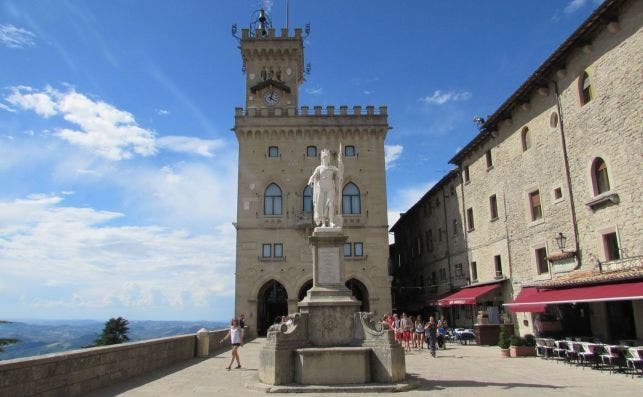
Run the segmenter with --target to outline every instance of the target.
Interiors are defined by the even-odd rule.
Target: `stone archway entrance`
[[[313,285],[313,280],[311,279],[302,285],[299,291],[298,296],[298,301],[300,302],[306,297],[307,293],[307,291],[311,289]]]
[[[282,284],[274,280],[270,280],[259,290],[258,297],[257,329],[258,335],[265,336],[268,328],[273,324],[277,316],[283,316],[288,314],[288,298],[286,290]]]
[[[361,282],[354,278],[352,278],[345,282],[346,287],[352,291],[353,296],[361,302],[360,311],[364,312],[368,312],[370,307],[369,302],[369,294],[367,289],[365,285]]]

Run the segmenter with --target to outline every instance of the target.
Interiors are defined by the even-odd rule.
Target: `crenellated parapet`
[[[360,139],[373,138],[384,139],[389,129],[387,111],[387,106],[380,106],[377,113],[374,106],[365,106],[365,113],[360,106],[354,106],[350,113],[348,106],[340,106],[338,113],[336,107],[328,105],[325,109],[320,106],[309,107],[304,106],[299,109],[293,108],[269,108],[251,109],[236,108],[234,132],[239,140],[256,139],[314,139],[326,136],[337,136]]]
[[[343,105],[338,107],[331,105],[324,107],[318,105],[313,107],[307,106],[302,106],[299,108],[294,107],[252,108],[245,109],[241,107],[235,107],[235,118],[250,117],[288,117],[297,116],[308,117],[313,116],[317,117],[322,116],[326,116],[330,117],[337,116],[387,116],[387,106],[379,106],[377,113],[375,106],[369,105],[363,107],[359,105],[353,106],[349,113],[349,106]]]

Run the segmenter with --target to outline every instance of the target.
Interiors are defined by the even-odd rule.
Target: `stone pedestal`
[[[344,285],[344,271],[342,249],[347,238],[340,228],[332,228],[316,227],[309,240],[313,253],[313,286],[308,292],[306,297],[299,304],[300,312],[309,314],[309,343],[314,346],[342,346],[349,345],[353,339],[353,316],[359,309],[361,303],[352,296],[352,292]]]

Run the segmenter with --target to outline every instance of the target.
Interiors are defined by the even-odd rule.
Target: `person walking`
[[[236,368],[241,368],[239,355],[238,348],[242,345],[243,341],[243,335],[242,330],[239,326],[238,320],[234,317],[231,321],[230,328],[228,332],[225,337],[220,340],[220,343],[223,343],[226,339],[230,339],[232,347],[232,354],[230,364],[226,368],[229,372],[235,359],[236,359],[237,363]]]
[[[424,341],[425,337],[425,333],[424,324],[422,323],[422,319],[420,315],[418,315],[415,325],[416,331],[418,350],[423,348]]]
[[[436,348],[437,330],[437,326],[435,320],[433,316],[431,316],[428,321],[425,325],[425,332],[429,349],[432,357],[436,357]]]
[[[410,352],[411,350],[410,346],[411,332],[413,325],[409,318],[407,316],[404,312],[400,321],[400,326],[403,332],[402,337],[403,335],[404,348],[406,352]]]

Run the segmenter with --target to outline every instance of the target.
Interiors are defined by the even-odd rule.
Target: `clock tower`
[[[301,29],[295,29],[294,36],[289,36],[288,29],[281,29],[280,34],[276,35],[275,29],[271,27],[264,14],[260,14],[255,30],[243,29],[240,41],[240,47],[246,78],[246,94],[245,99],[246,109],[276,108],[291,109],[296,109],[298,105],[298,89],[303,80],[303,41]]]
[[[348,237],[343,249],[344,283],[361,303],[361,311],[374,311],[378,316],[391,311],[390,282],[388,272],[388,242],[384,142],[388,129],[386,105],[379,107],[379,111],[373,106],[338,106],[300,105],[298,96],[305,72],[303,40],[308,31],[282,29],[276,34],[264,10],[257,10],[251,29],[241,29],[241,36],[236,36],[236,26],[231,30],[238,40],[246,79],[245,107],[236,107],[234,131],[239,149],[236,236],[235,315],[245,314],[249,333],[263,335],[276,318],[298,311],[298,304],[313,285],[312,250],[308,240],[314,228],[312,194],[308,181],[320,161],[320,154],[325,149],[331,150],[334,164],[341,149],[344,168],[344,183],[342,189],[342,206],[343,232]]]

